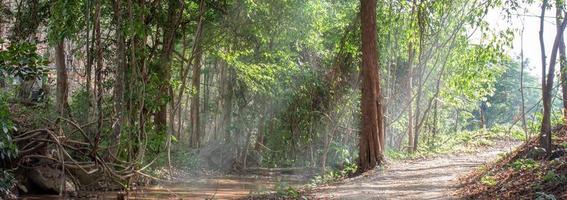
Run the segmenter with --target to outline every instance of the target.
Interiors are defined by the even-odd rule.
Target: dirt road
[[[314,190],[311,196],[314,199],[420,199],[454,199],[451,194],[458,186],[457,178],[483,164],[498,158],[499,153],[509,152],[519,143],[501,143],[499,147],[492,147],[473,153],[466,153],[451,155],[446,155],[432,158],[417,160],[403,161],[392,163],[385,169],[372,171],[360,176]]]

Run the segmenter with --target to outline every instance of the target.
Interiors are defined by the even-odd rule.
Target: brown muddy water
[[[166,182],[151,186],[135,188],[128,192],[128,199],[146,200],[165,199],[237,199],[246,197],[250,195],[277,191],[278,188],[297,187],[308,183],[308,179],[304,176],[286,175],[278,176],[224,176],[222,177],[180,178],[172,182]],[[81,192],[75,197],[62,198],[58,196],[54,195],[49,196],[45,195],[39,196],[23,196],[18,199],[25,200],[37,200],[82,199],[105,199],[113,200],[117,199],[119,192]]]

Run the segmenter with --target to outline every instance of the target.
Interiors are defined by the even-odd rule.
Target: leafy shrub
[[[15,158],[17,154],[17,147],[15,143],[13,143],[10,132],[17,130],[15,126],[8,117],[10,113],[7,101],[7,96],[0,93],[0,161],[2,160]]]
[[[0,200],[2,196],[2,195],[6,195],[10,193],[11,188],[13,188],[15,184],[15,180],[11,173],[5,170],[2,170],[0,173]]]
[[[287,183],[283,182],[282,183],[278,183],[276,186],[276,192],[279,198],[280,197],[286,199],[299,199],[300,197],[300,192],[296,189],[292,187],[287,185]]]
[[[539,167],[539,165],[535,160],[531,159],[519,159],[517,160],[511,164],[511,166],[515,171],[526,170],[531,170],[535,169]]]
[[[497,181],[495,177],[493,176],[486,175],[481,178],[481,183],[488,186],[495,186],[497,183]]]
[[[547,172],[545,176],[543,176],[543,181],[546,183],[562,184],[566,182],[567,180],[567,178],[564,176],[560,175],[556,173],[552,170],[551,170]]]

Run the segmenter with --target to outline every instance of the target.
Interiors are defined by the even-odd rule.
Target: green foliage
[[[34,80],[43,77],[47,75],[48,69],[44,67],[48,64],[48,60],[44,57],[37,54],[37,48],[35,44],[23,42],[21,43],[16,43],[9,46],[7,50],[0,50],[0,73],[6,73],[13,76],[18,77],[24,80]]]
[[[288,185],[288,184],[284,182],[280,182],[276,184],[276,193],[278,196],[279,197],[286,199],[299,199],[301,195],[299,191],[293,187],[289,186]]]
[[[554,170],[549,170],[543,177],[542,181],[546,183],[557,184],[563,184],[567,182],[567,178],[563,175],[561,175],[557,174]]]
[[[519,159],[510,164],[510,165],[514,170],[518,171],[529,170],[527,171],[533,170],[539,168],[540,165],[535,160],[531,159]]]
[[[51,4],[49,24],[49,29],[48,36],[51,43],[59,42],[65,38],[76,37],[75,33],[79,31],[80,27],[84,25],[84,21],[81,8],[81,2],[86,2],[88,1],[72,0],[57,0],[52,3]]]
[[[11,131],[17,131],[16,126],[12,123],[9,117],[10,113],[8,105],[7,96],[2,92],[0,92],[0,129],[1,127],[0,134],[0,161],[5,160],[12,159],[16,157],[18,153],[17,145],[12,141]]]
[[[3,195],[9,194],[11,193],[11,189],[14,187],[16,182],[14,177],[13,176],[9,171],[5,170],[1,170],[0,173],[0,197]]]
[[[480,181],[481,181],[482,184],[489,186],[494,186],[499,183],[498,182],[497,179],[493,176],[486,175],[482,177]]]

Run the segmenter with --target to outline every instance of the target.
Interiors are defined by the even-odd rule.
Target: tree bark
[[[362,64],[361,70],[362,84],[361,115],[362,113],[362,132],[359,141],[359,163],[361,171],[367,171],[382,163],[383,154],[383,119],[381,105],[379,80],[377,43],[376,34],[376,0],[361,0],[361,10]]]
[[[541,19],[540,24],[540,42],[542,53],[542,66],[543,70],[542,79],[542,90],[543,108],[544,106],[543,115],[542,126],[539,140],[541,146],[545,149],[548,154],[550,154],[552,150],[551,131],[551,101],[552,97],[551,95],[553,88],[553,84],[555,73],[555,68],[559,46],[566,24],[567,20],[563,20],[560,26],[558,26],[557,32],[552,49],[551,54],[549,68],[546,72],[545,65],[545,49],[543,43],[543,29],[544,25],[545,8],[547,4],[547,0],[544,0],[542,7]]]
[[[561,37],[559,41],[558,47],[559,49],[560,70],[561,78],[560,76],[561,82],[560,80],[562,95],[563,110],[562,108],[563,116],[563,122],[566,126],[567,124],[567,60],[565,42],[563,37]],[[564,10],[564,0],[556,0],[556,22],[558,31],[561,28],[560,25],[562,21],[565,17],[562,13]]]
[[[521,50],[520,54],[521,60],[520,81],[520,85],[521,103],[521,109],[522,127],[527,141],[529,141],[529,139],[526,121],[525,103],[524,86],[524,72],[525,68],[524,57],[524,35],[525,25],[522,25],[521,34]]]
[[[102,79],[103,55],[103,51],[101,41],[101,32],[100,28],[101,18],[100,20],[101,12],[101,0],[96,0],[95,5],[95,20],[94,24],[95,34],[96,56],[97,56],[96,60],[95,75],[96,99],[97,121],[97,126],[95,138],[95,146],[92,151],[93,154],[95,154],[97,150],[99,144],[103,126],[103,119],[102,98],[103,94]]]
[[[160,98],[171,96],[171,94],[169,94],[171,85],[170,86],[171,70],[170,61],[173,50],[176,33],[177,28],[179,23],[179,19],[182,12],[180,1],[174,0],[168,0],[168,10],[167,23],[163,29],[163,36],[162,43],[163,41],[163,46],[160,57],[160,67],[157,72],[159,77],[162,81],[160,87],[161,94],[157,97]],[[167,102],[161,104],[155,114],[155,121],[157,130],[164,133],[167,132]]]
[[[114,86],[114,107],[117,119],[114,124],[113,133],[114,138],[112,147],[111,148],[111,153],[115,154],[115,151],[120,143],[121,131],[123,125],[125,121],[124,108],[124,95],[126,64],[126,59],[125,40],[123,27],[123,23],[121,3],[122,0],[114,0],[113,2],[114,18],[116,26],[117,42],[116,70]]]
[[[69,109],[68,98],[68,77],[65,60],[65,56],[64,37],[56,45],[56,62],[57,80],[56,99],[56,103],[57,111],[60,115],[64,117],[68,116],[69,112],[68,107]]]
[[[200,145],[201,139],[200,116],[200,86],[201,68],[201,64],[202,54],[200,44],[197,49],[197,53],[193,67],[192,80],[192,87],[193,91],[191,99],[191,129],[190,148],[198,148]]]

